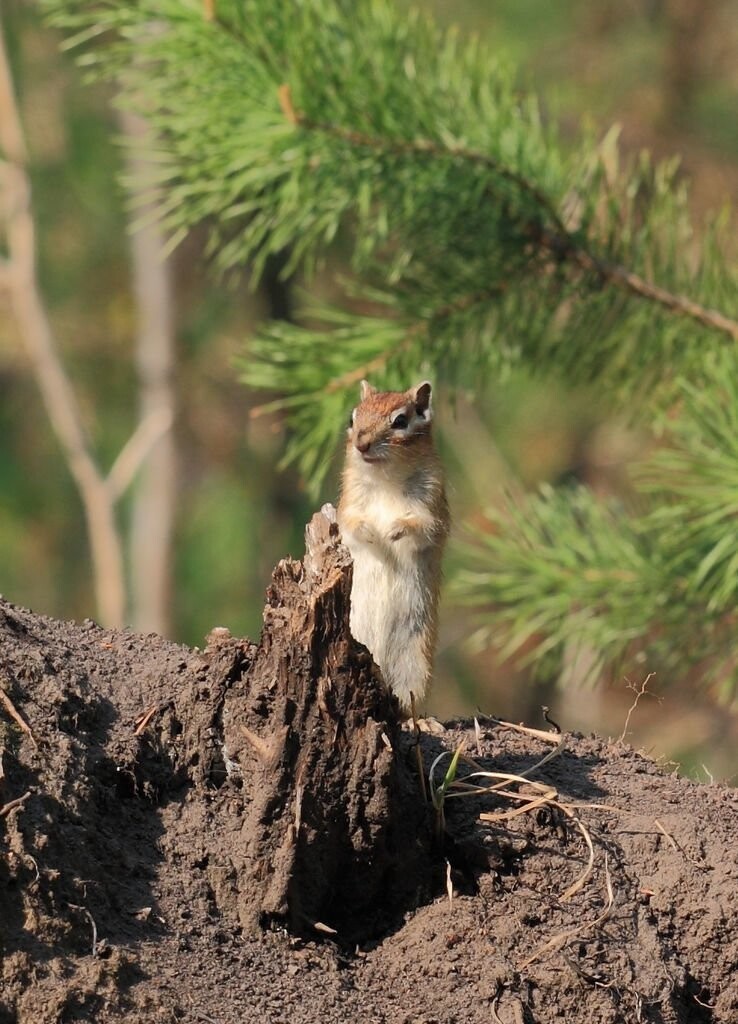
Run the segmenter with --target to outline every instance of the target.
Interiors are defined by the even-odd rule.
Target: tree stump
[[[123,919],[115,910],[117,893],[132,884],[128,872],[130,836],[138,829],[137,854],[153,865],[163,856],[182,873],[181,900],[186,914],[208,914],[251,936],[273,925],[305,937],[335,932],[342,943],[353,944],[385,932],[442,885],[430,814],[420,789],[412,736],[400,728],[397,702],[386,690],[367,650],[353,640],[349,630],[351,559],[339,538],[334,509],[328,505],[308,524],[304,562],[282,560],[272,574],[259,644],[231,636],[227,629],[213,629],[205,651],[189,650],[159,638],[46,619],[0,601],[0,687],[33,727],[38,742],[0,708],[0,805],[22,795],[22,808],[0,822],[0,870],[3,837],[12,824],[19,855],[45,860],[69,906],[88,906],[102,934],[115,935]],[[156,896],[144,873],[126,902],[143,907],[156,905]],[[76,822],[84,822],[91,848],[77,842]],[[19,922],[31,910],[14,904]],[[65,926],[78,928],[74,910]]]
[[[239,775],[247,799],[238,852],[233,853],[241,924],[250,930],[278,923],[303,936],[331,930],[350,942],[382,931],[430,891],[433,877],[432,831],[406,736],[400,731],[397,701],[386,690],[367,650],[353,640],[348,627],[352,568],[349,552],[340,542],[335,510],[327,504],[307,525],[305,561],[281,560],[268,590],[261,641],[242,678],[227,691],[223,712],[224,753],[230,776]]]

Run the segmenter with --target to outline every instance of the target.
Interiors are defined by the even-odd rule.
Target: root
[[[609,918],[614,902],[614,894],[611,877],[609,870],[607,853],[605,854],[604,867],[607,898],[605,909],[594,921],[587,922],[577,927],[558,933],[540,947],[518,967],[520,971],[524,970],[545,954],[562,949],[570,940],[587,932],[595,930]]]
[[[28,791],[21,796],[6,803],[0,807],[0,819],[5,817],[15,810],[21,807],[31,795],[31,791]]]
[[[35,747],[38,747],[38,743],[31,727],[23,718],[15,707],[4,687],[0,686],[0,701],[11,718],[30,739]]]

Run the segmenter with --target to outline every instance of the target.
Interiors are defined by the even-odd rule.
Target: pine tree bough
[[[554,225],[554,231],[545,230],[540,223],[530,222],[530,233],[535,242],[559,260],[569,260],[586,272],[594,273],[602,280],[637,297],[664,307],[672,312],[694,320],[703,326],[720,332],[738,342],[738,321],[716,310],[704,307],[687,296],[671,292],[627,268],[603,259],[584,246],[567,229],[553,203],[535,184],[489,155],[459,146],[442,145],[427,139],[415,139],[411,141],[389,140],[325,123],[313,121],[293,108],[289,86],[285,84],[278,89],[280,106],[288,121],[298,127],[335,136],[358,148],[377,149],[399,154],[464,160],[486,166],[494,177],[508,182],[532,200],[546,219]],[[464,306],[490,297],[483,292],[469,297]],[[379,368],[388,360],[386,356],[373,362],[370,369]],[[363,368],[358,377],[350,377],[357,380],[365,374]],[[489,290],[493,293],[499,291],[498,287]],[[495,198],[493,188],[489,198]],[[441,318],[445,311],[438,311]]]

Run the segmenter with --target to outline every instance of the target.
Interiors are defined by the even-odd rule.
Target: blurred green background
[[[262,292],[252,293],[245,278],[218,281],[209,268],[197,232],[180,245],[171,259],[176,351],[176,514],[168,634],[180,642],[199,645],[213,625],[227,625],[235,634],[258,635],[265,586],[274,563],[285,554],[302,555],[302,527],[313,510],[298,477],[277,467],[284,444],[283,425],[273,417],[250,417],[250,410],[265,399],[239,385],[234,360],[261,317],[288,312],[294,281],[282,287],[274,267]],[[697,216],[738,196],[738,7],[733,0],[453,0],[420,0],[441,22],[484,37],[520,70],[520,80],[540,95],[546,113],[573,133],[585,118],[600,130],[617,121],[625,150],[681,155]],[[3,0],[2,19],[29,148],[42,287],[54,330],[101,465],[108,468],[136,424],[138,400],[133,350],[138,314],[131,284],[130,196],[125,187],[120,120],[107,87],[87,84],[31,1]],[[444,609],[436,684],[427,707],[441,718],[481,710],[539,725],[544,702],[563,726],[620,736],[634,692],[649,671],[655,675],[628,724],[628,739],[703,781],[738,774],[738,717],[662,677],[658,665],[634,664],[629,675],[595,691],[539,682],[464,647],[467,619],[448,604]],[[5,293],[0,294],[0,591],[12,601],[55,616],[79,619],[96,615],[82,508],[37,391]],[[511,379],[486,396],[484,417],[461,404],[438,409],[457,528],[497,496],[501,482],[509,473],[527,485],[575,477],[608,492],[623,487],[624,468],[648,443],[613,420],[603,420],[596,393],[565,393],[558,384]],[[343,264],[339,249],[312,287],[329,296]],[[337,457],[321,498],[336,501],[342,423],[336,423]],[[131,495],[118,509],[123,535],[131,531]],[[146,626],[131,608],[130,621]]]

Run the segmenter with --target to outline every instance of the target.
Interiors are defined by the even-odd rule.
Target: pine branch
[[[738,684],[732,625],[734,604],[707,601],[707,588],[695,584],[701,562],[711,569],[719,568],[711,558],[709,567],[699,546],[684,543],[684,535],[676,528],[678,513],[669,524],[656,509],[639,516],[617,503],[604,503],[585,488],[557,491],[544,486],[539,493],[522,501],[510,499],[503,508],[491,511],[456,551],[458,562],[450,583],[457,602],[469,607],[477,628],[471,643],[493,647],[502,659],[511,659],[543,676],[559,676],[565,654],[576,661],[578,652],[586,652],[587,680],[590,684],[620,671],[632,659],[678,678],[697,665],[706,684],[713,683],[724,701],[734,698]],[[733,564],[732,597],[735,602],[735,568]],[[725,556],[724,542],[714,554]]]
[[[374,149],[402,156],[428,156],[441,159],[452,158],[482,166],[504,181],[509,182],[532,199],[555,227],[561,240],[572,240],[549,197],[523,176],[486,153],[469,149],[460,145],[444,145],[428,139],[416,139],[408,141],[378,137],[325,122],[314,121],[293,107],[290,86],[284,82],[278,89],[279,102],[286,119],[296,126],[322,133],[347,142],[353,147]]]
[[[512,364],[561,375],[571,382],[598,382],[613,404],[625,396],[643,417],[669,405],[678,372],[700,375],[700,361],[711,334],[735,340],[738,325],[717,303],[734,292],[734,282],[711,241],[692,272],[684,258],[691,233],[684,192],[675,182],[674,168],[654,168],[644,162],[614,175],[612,154],[586,143],[567,155],[550,129],[543,129],[534,100],[515,91],[512,79],[481,47],[464,48],[423,19],[402,19],[389,3],[345,5],[339,0],[315,0],[275,11],[265,0],[219,2],[214,22],[180,0],[91,6],[68,0],[51,0],[51,7],[84,38],[112,29],[108,47],[91,53],[111,75],[135,55],[135,67],[127,69],[127,100],[145,108],[162,148],[161,212],[176,241],[203,219],[210,223],[212,256],[223,269],[249,263],[256,281],[270,255],[290,250],[286,273],[313,268],[338,234],[351,246],[353,267],[368,296],[374,285],[386,295],[385,314],[434,337],[422,354],[425,370],[447,377],[450,388],[461,379],[482,380]],[[397,374],[422,347],[389,331],[393,347],[362,358],[352,342],[332,360],[329,378],[322,364],[301,375],[303,406],[312,403],[313,420],[301,409],[299,427],[319,448],[326,466],[328,445],[318,421],[329,416],[328,395],[372,372],[398,384]],[[247,378],[253,386],[285,390],[290,428],[298,429],[299,398],[264,346],[251,344]],[[474,314],[438,320],[434,310],[486,292]],[[154,37],[144,29],[153,17],[160,27]],[[318,465],[310,458],[312,482],[319,482]],[[280,335],[280,344],[293,344],[292,335]]]
[[[707,359],[707,388],[680,382],[682,413],[678,419],[670,418],[661,446],[633,470],[638,499],[633,507],[597,498],[585,488],[555,491],[545,487],[535,496],[510,498],[501,509],[493,509],[458,549],[453,585],[458,601],[469,606],[477,621],[476,642],[495,646],[504,656],[533,664],[537,672],[559,673],[564,650],[580,645],[592,655],[591,676],[614,671],[631,657],[678,678],[694,667],[724,702],[738,697],[738,669],[734,654],[734,612],[738,598],[738,549],[734,528],[738,513],[738,354],[730,350]]]
[[[733,340],[738,342],[738,321],[714,309],[707,308],[692,300],[687,296],[671,292],[647,280],[625,267],[610,263],[594,255],[585,249],[575,247],[570,250],[564,249],[564,256],[570,255],[583,269],[594,272],[604,280],[646,301],[655,303],[676,314],[692,320],[711,330],[725,334]],[[550,247],[552,252],[557,252],[561,240],[553,239],[544,243]]]
[[[557,261],[570,260],[582,269],[597,275],[603,283],[609,283],[646,301],[655,303],[674,313],[692,319],[706,327],[721,332],[738,342],[738,321],[646,280],[626,267],[614,264],[598,256],[567,230],[551,199],[527,179],[487,154],[457,146],[445,146],[427,139],[418,139],[405,142],[372,136],[336,125],[313,121],[293,107],[289,85],[282,85],[278,91],[280,104],[287,120],[296,126],[311,131],[317,131],[342,140],[357,148],[369,148],[399,155],[425,155],[441,159],[457,159],[481,165],[534,200],[544,217],[554,223],[554,232],[547,230],[540,223],[531,222],[526,226],[534,242],[552,254]],[[495,195],[491,188],[490,197]]]
[[[609,667],[639,648],[681,671],[687,663],[708,663],[732,680],[729,609],[735,605],[738,558],[732,541],[738,456],[728,436],[738,436],[738,396],[721,382],[738,378],[736,268],[725,259],[718,222],[698,233],[689,218],[686,188],[673,162],[654,166],[645,156],[620,166],[614,132],[567,149],[540,117],[535,97],[521,95],[511,74],[482,46],[439,33],[428,18],[400,14],[389,0],[218,0],[217,7],[178,0],[44,0],[81,47],[101,38],[104,45],[83,55],[111,78],[126,68],[125,101],[144,111],[161,149],[160,213],[175,242],[197,224],[208,223],[212,258],[223,271],[249,266],[256,281],[270,255],[290,251],[286,272],[312,272],[339,237],[355,277],[348,309],[306,311],[302,326],[269,323],[249,344],[243,374],[251,386],[280,396],[263,408],[283,410],[292,432],[285,457],[317,488],[353,396],[345,391],[369,373],[378,385],[396,386],[421,372],[431,373],[450,390],[474,389],[512,367],[563,377],[569,385],[595,382],[602,402],[630,409],[653,423],[682,402],[685,434],[670,421],[671,447],[650,464],[639,510],[604,505],[587,492],[544,493],[498,514],[468,549],[457,592],[479,611],[486,639],[503,637],[509,653],[528,645],[539,667],[558,662],[566,645],[586,642]]]

